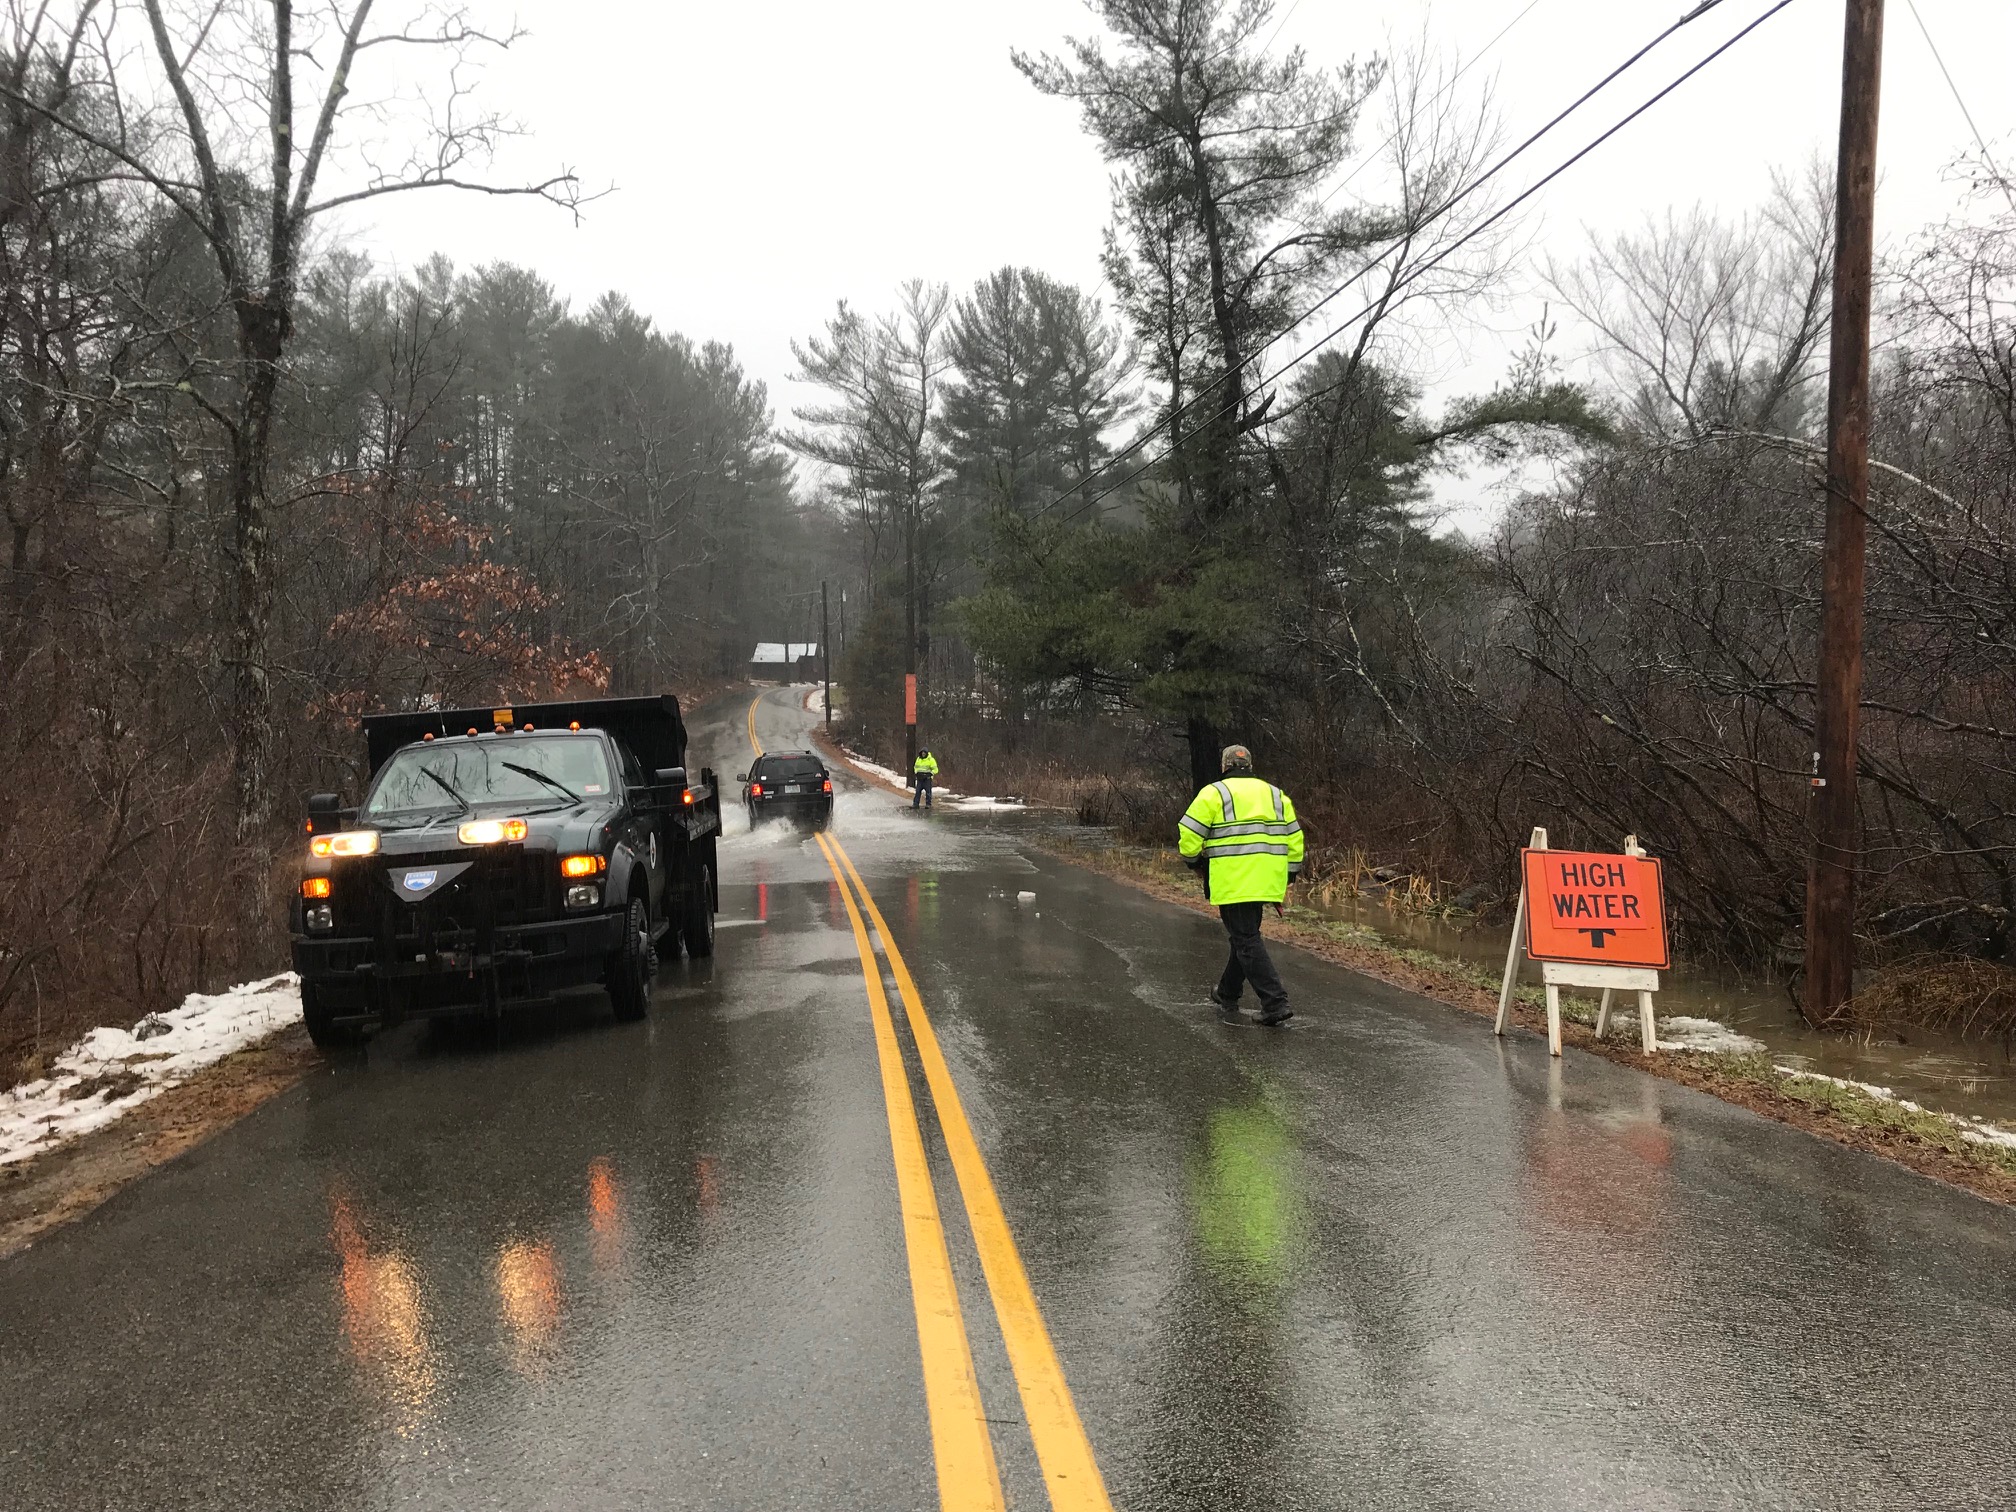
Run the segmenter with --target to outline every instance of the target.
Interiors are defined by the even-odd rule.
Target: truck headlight
[[[463,822],[458,829],[458,837],[462,844],[479,846],[524,840],[528,832],[527,821],[521,818],[473,820]]]
[[[311,855],[320,858],[370,856],[378,851],[380,838],[378,832],[366,830],[336,832],[312,837],[310,844]]]
[[[306,908],[304,912],[304,921],[308,930],[312,932],[326,932],[333,929],[333,912],[330,904],[323,903]]]
[[[599,884],[583,884],[569,887],[565,894],[565,906],[570,909],[584,909],[598,906],[601,899],[601,889]]]

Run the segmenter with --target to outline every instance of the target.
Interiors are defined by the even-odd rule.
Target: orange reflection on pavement
[[[360,1371],[398,1416],[394,1431],[405,1437],[419,1425],[436,1392],[438,1382],[432,1351],[428,1343],[418,1274],[408,1257],[393,1251],[374,1251],[365,1237],[348,1197],[339,1191],[332,1195],[331,1237],[342,1259],[339,1286],[345,1336]]]
[[[757,917],[759,921],[768,922],[768,894],[767,882],[758,882],[757,887]]]
[[[605,1155],[592,1158],[588,1168],[588,1199],[594,1264],[598,1270],[610,1270],[619,1267],[623,1255],[625,1224],[621,1194],[611,1162]]]
[[[711,1217],[718,1210],[719,1196],[714,1167],[714,1156],[702,1155],[696,1160],[695,1167],[698,1187],[697,1194],[697,1205],[702,1215]]]
[[[512,1241],[501,1247],[496,1264],[496,1281],[503,1319],[509,1332],[513,1367],[526,1375],[539,1374],[550,1360],[561,1311],[560,1268],[550,1239]]]

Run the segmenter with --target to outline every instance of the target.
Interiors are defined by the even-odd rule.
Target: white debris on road
[[[1017,902],[1033,902],[1037,895],[1032,891],[1017,891]]]
[[[1028,805],[1020,800],[983,796],[964,798],[945,795],[947,801],[965,811],[1025,811]]]
[[[192,994],[174,1011],[148,1016],[132,1031],[109,1027],[95,1028],[57,1059],[52,1076],[0,1093],[0,1165],[14,1163],[49,1150],[112,1121],[211,1064],[301,1019],[298,979],[289,973],[208,995]]]
[[[1749,1054],[1763,1052],[1767,1047],[1764,1042],[1743,1034],[1716,1020],[1696,1017],[1676,1016],[1657,1019],[1658,1049],[1720,1054]]]

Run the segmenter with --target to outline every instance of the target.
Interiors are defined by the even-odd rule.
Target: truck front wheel
[[[303,1020],[312,1043],[325,1052],[353,1049],[362,1044],[364,1035],[361,1025],[340,1025],[335,1022],[335,1016],[322,997],[316,983],[304,980],[300,985]]]
[[[649,912],[642,897],[633,897],[624,918],[623,940],[608,962],[605,979],[616,1019],[627,1022],[641,1020],[648,1014],[654,949],[650,934]]]
[[[693,867],[685,892],[681,937],[690,958],[697,959],[712,957],[714,946],[713,874],[711,865],[703,861]]]

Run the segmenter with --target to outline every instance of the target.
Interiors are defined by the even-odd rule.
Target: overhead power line
[[[1297,355],[1264,376],[1255,387],[1263,389],[1316,354],[1336,338],[1391,301],[1400,292],[1429,273],[1502,220],[1720,58],[1796,0],[1778,0],[1772,6],[1651,97],[1483,221],[1317,339]],[[1172,455],[1178,448],[1172,445],[1099,492],[1063,518],[1068,524]],[[1099,473],[1143,446],[1161,425],[1156,426],[1045,508],[1054,508],[1090,483]],[[1228,415],[1236,406],[1227,404],[1203,419],[1198,430]],[[1323,307],[1352,285],[1348,283],[1330,293],[1300,319]],[[1681,26],[1723,1],[1711,0],[1676,24]],[[1671,28],[1631,59],[1631,63],[1671,33]],[[1169,416],[1163,424],[1174,420],[1198,401],[1194,400]],[[1629,61],[1605,79],[1604,83],[1630,65]],[[1594,94],[1592,89],[1570,111]],[[1276,419],[1286,418],[1292,409]]]
[[[2012,210],[2016,210],[2016,191],[1997,165],[1985,138],[1949,69],[1915,1],[1905,1],[1981,153],[1984,162],[2010,202]]]
[[[1705,0],[1700,4],[1672,23],[1639,48],[1566,107],[1488,168],[1484,173],[1459,190],[1417,224],[1385,244],[1369,266],[1376,264],[1384,255],[1446,216],[1466,200],[1479,192],[1499,174],[1643,59],[1684,28],[1721,5],[1726,0]],[[1087,489],[1099,476],[1117,466],[1129,456],[1145,447],[1158,433],[1173,426],[1178,420],[1204,402],[1211,389],[1205,389],[1158,420],[1140,435],[1094,469],[1037,513],[1039,517],[1058,508],[1071,498]],[[1260,359],[1275,343],[1294,331],[1350,289],[1358,281],[1355,275],[1293,318],[1283,330],[1263,341],[1210,386],[1216,388],[1237,373]],[[1619,125],[1626,124],[1687,78],[1693,76],[1691,71],[1674,84]],[[1739,34],[1737,40],[1784,6],[1780,5]],[[1479,227],[1455,245],[1460,246],[1475,236],[1484,227]],[[1404,125],[1388,139],[1387,146],[1405,130]],[[1504,216],[1502,211],[1483,224],[1487,226]],[[1418,270],[1424,272],[1439,264],[1439,259]],[[1708,61],[1726,51],[1729,44],[1724,44]],[[1512,203],[1518,204],[1534,192],[1530,190]],[[1591,149],[1586,148],[1569,163],[1577,161]],[[1597,146],[1618,128],[1613,127],[1611,132],[1598,139]],[[1512,22],[1515,26],[1526,12],[1521,12]],[[1097,497],[1103,497],[1112,490],[1107,488]],[[1211,418],[1219,418],[1226,411],[1222,410]],[[1069,518],[1076,518],[1081,510],[1073,513]],[[1563,170],[1557,169],[1550,179]],[[1138,469],[1129,479],[1140,474]],[[1393,291],[1389,290],[1386,297],[1390,298]],[[1527,12],[1534,6],[1528,4]],[[1542,185],[1550,180],[1542,179]]]

